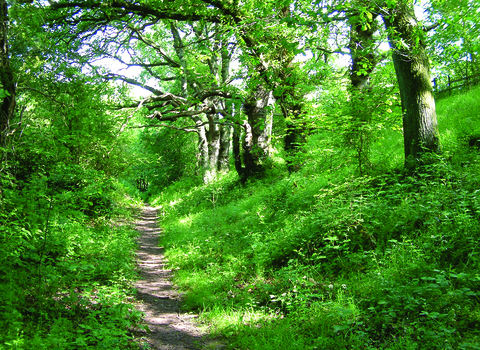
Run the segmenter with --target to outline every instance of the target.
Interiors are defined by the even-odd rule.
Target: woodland
[[[198,323],[230,349],[480,349],[480,61],[480,1],[474,0],[107,0],[0,1],[0,349],[148,349],[139,339],[148,330],[135,306],[137,232],[133,224],[145,202],[157,208],[164,247],[175,282],[183,294],[183,308],[199,314]]]

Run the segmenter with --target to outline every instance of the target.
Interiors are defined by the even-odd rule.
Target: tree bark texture
[[[235,169],[240,178],[242,182],[245,181],[244,168],[242,164],[241,143],[241,126],[239,125],[235,125],[233,129],[232,142],[232,150],[234,158],[234,163]]]
[[[439,152],[439,138],[433,90],[431,82],[429,62],[425,49],[421,31],[414,14],[413,1],[397,1],[397,7],[388,10],[388,14],[383,14],[383,19],[389,34],[389,40],[393,49],[393,60],[400,91],[403,115],[404,143],[405,161],[407,166],[418,163],[420,155],[426,152]]]
[[[198,141],[198,164],[204,183],[208,183],[216,179],[218,171],[219,172],[229,171],[229,160],[230,134],[228,130],[229,126],[225,125],[219,124],[220,121],[217,114],[209,114],[207,117],[209,122],[208,129],[200,118],[196,118]]]
[[[229,172],[230,168],[229,155],[231,140],[232,133],[231,131],[232,127],[228,125],[219,125],[220,130],[219,151],[217,166],[217,171],[221,173]]]
[[[244,111],[247,117],[247,121],[244,125],[245,136],[243,142],[243,150],[244,176],[249,177],[259,175],[263,173],[265,169],[264,161],[269,155],[269,151],[272,128],[272,117],[273,99],[272,92],[263,86],[259,85],[251,94],[248,99],[244,102]]]
[[[269,154],[270,142],[272,130],[272,117],[273,99],[272,92],[264,87],[260,85],[251,94],[248,99],[244,102],[243,106],[247,119],[242,124],[238,123],[234,126],[232,139],[233,143],[233,152],[235,168],[242,182],[246,181],[250,178],[263,175],[265,168],[265,160]]]
[[[15,96],[16,90],[14,79],[14,75],[10,65],[8,45],[8,33],[9,19],[7,2],[4,0],[0,0],[0,83],[5,95],[2,99],[0,105],[0,147],[5,146],[10,121],[13,116],[16,102]]]

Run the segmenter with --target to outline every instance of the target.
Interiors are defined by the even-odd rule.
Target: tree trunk
[[[285,120],[286,132],[284,139],[284,149],[287,154],[286,162],[289,173],[290,173],[300,170],[300,164],[296,164],[292,159],[306,142],[306,133],[307,131],[304,125],[297,123],[301,119],[302,109],[303,106],[299,103],[294,105],[280,102],[281,109]]]
[[[242,158],[240,142],[241,138],[241,126],[239,125],[235,125],[233,129],[232,144],[232,150],[234,158],[234,163],[235,169],[237,172],[242,182],[246,181],[245,180],[245,169],[242,165]]]
[[[274,96],[275,100],[280,106],[285,123],[284,149],[287,155],[286,159],[287,167],[290,173],[299,169],[299,165],[292,161],[295,155],[305,143],[307,131],[301,117],[304,113],[304,105],[305,93],[298,87],[301,81],[297,66],[291,60],[284,62],[285,68],[281,70],[279,77],[280,83],[275,90]]]
[[[215,124],[216,118],[214,114],[208,114],[207,118],[209,122],[209,127],[207,132],[208,154],[208,162],[206,170],[205,168],[204,182],[208,183],[216,179],[217,175],[217,171],[219,155],[220,143],[220,132],[219,128],[217,124]]]
[[[4,0],[0,0],[0,81],[3,92],[0,97],[0,147],[4,147],[6,144],[6,140],[10,121],[13,116],[16,102],[15,98],[16,90],[13,72],[10,65],[8,46],[8,31],[9,19],[7,2]]]
[[[360,91],[369,86],[370,75],[377,63],[378,59],[375,53],[375,44],[374,33],[378,30],[374,16],[361,19],[357,12],[356,16],[352,16],[349,21],[351,25],[349,48],[352,60],[352,64],[350,76],[351,84],[356,90]]]
[[[250,178],[263,175],[265,168],[265,160],[269,154],[270,141],[272,129],[272,109],[273,99],[271,91],[262,86],[258,86],[256,91],[252,92],[250,98],[244,102],[244,111],[247,116],[247,120],[242,124],[236,123],[233,129],[233,151],[235,168],[242,182],[246,182]],[[243,141],[242,138],[242,129],[243,131]]]
[[[229,155],[230,151],[231,135],[231,126],[227,125],[220,125],[220,129],[219,150],[217,166],[217,171],[221,173],[227,172],[230,170]]]
[[[206,116],[209,122],[208,129],[202,120],[203,119],[197,118],[196,121],[198,128],[197,134],[199,138],[198,145],[198,167],[202,176],[204,183],[209,183],[217,178],[217,173],[220,169],[220,161],[224,162],[225,155],[220,152],[225,152],[225,144],[222,145],[221,134],[222,132],[220,127],[217,123],[217,118],[213,113]],[[228,164],[228,148],[226,149],[227,155],[226,160]]]
[[[376,20],[371,12],[357,12],[348,19],[351,26],[349,48],[352,61],[350,76],[351,85],[350,92],[350,106],[352,122],[345,131],[344,135],[346,144],[354,149],[360,175],[363,175],[370,164],[370,148],[372,133],[370,126],[372,118],[371,98],[370,76],[376,65],[379,60],[375,52],[375,41],[374,34],[377,30]]]
[[[244,174],[247,178],[263,174],[265,167],[264,161],[269,155],[269,151],[272,128],[272,115],[273,99],[272,92],[262,86],[258,86],[256,90],[251,95],[244,104],[244,110],[247,117],[247,121],[244,125],[245,136],[243,142],[243,161],[245,170]]]
[[[413,2],[400,0],[394,10],[390,9],[387,15],[383,14],[383,19],[389,34],[389,40],[393,50],[393,60],[400,91],[403,115],[404,147],[406,167],[412,167],[419,163],[421,155],[426,152],[439,152],[439,138],[432,84],[430,74],[429,60],[426,53],[423,40],[423,34],[414,14]]]
[[[205,126],[200,118],[195,118],[195,121],[198,126],[197,129],[198,141],[197,164],[197,175],[201,175],[204,183],[208,183],[210,180],[210,173],[208,172],[209,164],[209,147],[207,137],[207,131]]]

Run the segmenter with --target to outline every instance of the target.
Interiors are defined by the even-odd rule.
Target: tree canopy
[[[439,348],[475,348],[478,338],[480,280],[476,272],[479,221],[478,180],[480,132],[478,111],[480,3],[476,0],[445,1],[441,0],[312,0],[108,0],[0,1],[0,301],[0,348],[133,348],[141,316],[130,303],[134,268],[135,234],[130,225],[143,201],[153,201],[165,226],[165,244],[188,293],[187,304],[193,309],[241,308],[236,327],[216,325],[227,336],[268,334],[279,324],[286,325],[283,333],[303,334],[288,342],[299,348],[420,348],[433,344]],[[246,340],[238,348],[255,348]],[[272,343],[281,348],[281,336]],[[329,328],[319,337],[316,330]]]
[[[127,113],[125,127],[164,127],[197,134],[197,168],[207,182],[215,177],[215,172],[227,170],[231,141],[236,171],[245,179],[262,173],[272,151],[272,137],[282,137],[287,158],[295,157],[310,130],[323,126],[310,124],[312,110],[305,106],[315,102],[312,96],[342,95],[341,88],[349,88],[346,80],[332,90],[331,79],[341,79],[342,71],[350,71],[353,86],[359,78],[372,89],[381,89],[368,84],[374,75],[388,74],[384,68],[391,60],[381,44],[389,40],[401,98],[404,116],[405,157],[439,149],[433,97],[424,94],[431,89],[428,52],[434,58],[442,40],[447,40],[457,29],[440,30],[435,19],[452,18],[451,10],[441,3],[431,3],[425,10],[425,25],[415,20],[412,1],[390,1],[373,4],[361,1],[340,2],[328,1],[311,3],[306,1],[260,2],[199,1],[135,2],[56,1],[45,4],[15,4],[9,9],[17,18],[18,40],[10,39],[11,46],[28,46],[29,32],[42,39],[46,49],[19,51],[18,56],[43,58],[35,65],[41,69],[58,70],[60,75],[75,69],[90,79],[121,83],[143,89],[146,93],[141,98],[125,94],[110,107],[113,113]],[[351,56],[352,68],[335,66],[340,58]],[[27,12],[35,13],[35,19],[27,24],[21,17]],[[131,116],[146,116],[145,122],[132,124]],[[385,85],[383,93],[393,97],[398,92]],[[283,132],[272,135],[273,124],[283,125]],[[423,90],[413,95],[411,86],[424,86]],[[408,57],[418,63],[411,65],[400,64]],[[134,66],[139,73],[134,76],[126,72]],[[424,82],[416,81],[417,71],[421,71]],[[13,99],[7,95],[4,99],[6,105]],[[5,91],[13,90],[4,82]]]

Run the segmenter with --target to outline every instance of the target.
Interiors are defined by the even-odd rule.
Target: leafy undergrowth
[[[386,349],[478,349],[480,341],[480,257],[478,248],[480,236],[480,154],[474,149],[470,149],[459,133],[453,136],[443,130],[442,139],[457,146],[440,156],[433,156],[412,175],[393,170],[370,176],[353,176],[347,166],[313,174],[311,164],[288,177],[273,172],[268,178],[241,185],[232,173],[209,186],[193,187],[177,183],[158,196],[155,203],[160,206],[166,235],[164,243],[171,266],[177,269],[176,281],[186,293],[185,307],[201,311],[203,321],[211,325],[215,331],[226,336],[231,347],[243,349],[343,349],[347,348]]]
[[[127,223],[132,211],[122,209],[130,203],[120,185],[112,182],[99,173],[93,172],[86,173],[73,166],[64,166],[57,176],[34,175],[28,182],[20,183],[5,176],[1,177],[2,183],[0,221],[0,349],[85,349],[89,348],[121,349],[136,348],[132,335],[137,328],[142,314],[131,305],[133,291],[132,282],[136,276],[134,259],[136,231]],[[122,224],[118,224],[118,217],[123,217]]]

